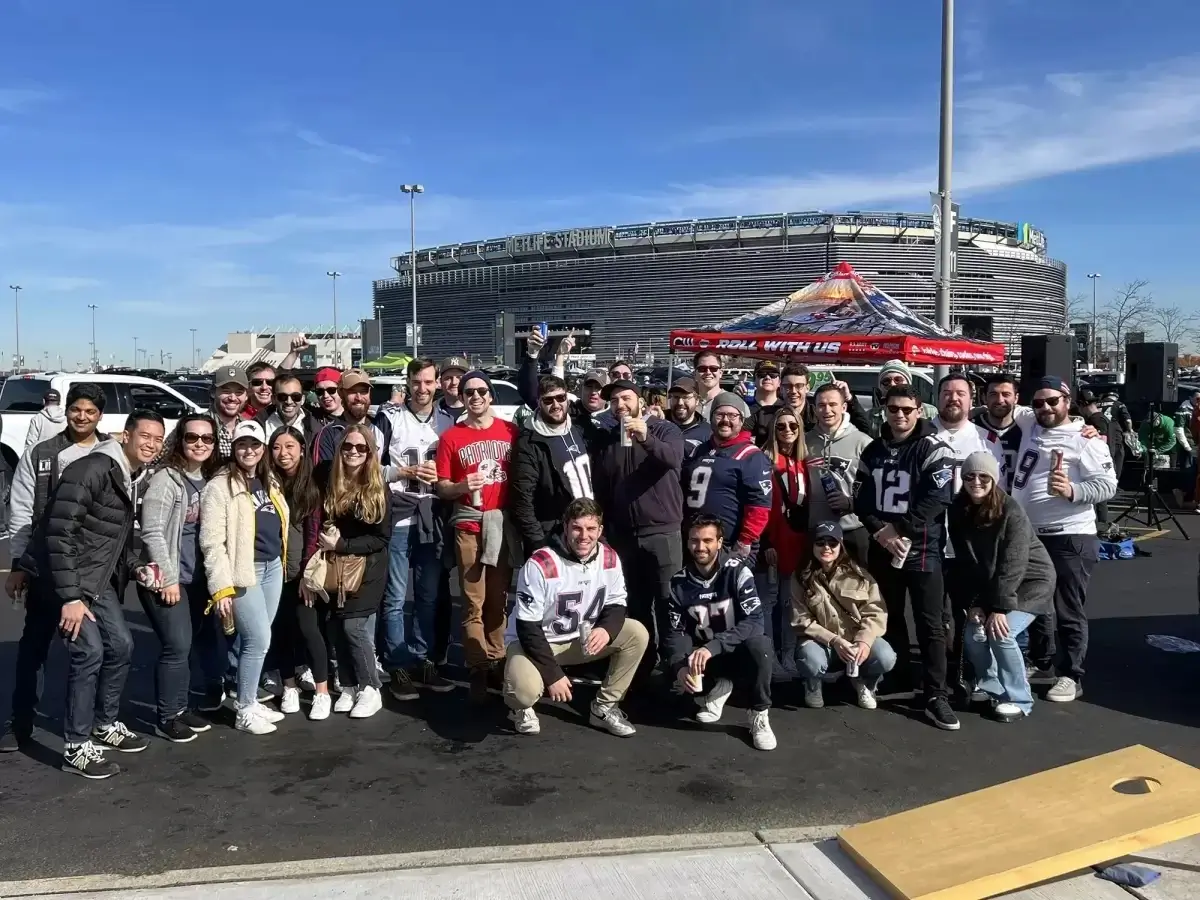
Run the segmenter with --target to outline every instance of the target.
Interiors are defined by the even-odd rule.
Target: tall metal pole
[[[92,365],[98,369],[98,355],[96,343],[96,317],[97,304],[88,304],[88,308],[91,310],[92,340]]]
[[[424,192],[424,187],[419,184],[406,184],[401,187],[402,191],[410,196],[410,277],[412,292],[412,354],[415,359],[419,355],[419,344],[417,310],[417,277],[415,247],[415,196]]]
[[[19,312],[19,295],[22,288],[20,285],[9,285],[10,289],[14,292],[15,345],[15,357],[14,370],[19,371],[23,362],[20,347]]]
[[[134,343],[133,366],[134,369],[138,368],[139,364],[138,345],[138,337],[135,335],[133,339]]]
[[[941,211],[941,239],[939,249],[940,278],[938,282],[935,308],[936,324],[949,331],[951,325],[952,227],[951,179],[953,150],[953,88],[954,66],[954,0],[942,0],[941,90],[938,189]],[[939,380],[950,372],[947,365],[935,367],[935,377]]]
[[[341,276],[341,273],[336,271],[327,271],[327,275],[332,278],[333,290],[333,317],[334,321],[333,332],[333,348],[332,355],[333,365],[336,369],[340,367],[340,352],[338,348],[338,326],[337,322],[338,318],[337,309],[337,278]]]
[[[193,367],[198,368],[197,362],[196,343],[195,345],[197,328],[190,328],[192,342],[191,347],[192,351],[191,355],[190,366]]]
[[[1092,346],[1089,350],[1089,365],[1094,368],[1097,360],[1093,357],[1099,356],[1096,350],[1099,341],[1097,303],[1097,282],[1101,277],[1101,273],[1090,273],[1086,276],[1091,280],[1093,288],[1093,297]]]

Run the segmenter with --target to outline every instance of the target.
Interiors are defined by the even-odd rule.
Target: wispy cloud
[[[349,145],[341,144],[327,140],[319,134],[313,131],[305,129],[300,129],[295,132],[295,136],[303,142],[313,147],[331,151],[368,164],[377,164],[383,161],[382,156],[359,149]]]
[[[804,117],[791,115],[769,116],[715,124],[678,134],[663,142],[664,149],[674,149],[681,146],[714,144],[741,141],[756,141],[769,138],[801,135],[818,136],[826,135],[869,134],[905,135],[928,130],[933,127],[926,117],[889,114],[874,115],[853,115]]]
[[[33,107],[56,99],[57,94],[46,89],[30,87],[0,87],[0,112],[12,114],[20,114],[28,111]]]
[[[1066,174],[1174,156],[1200,150],[1200,56],[1188,56],[1130,72],[1063,73],[1027,85],[965,92],[956,105],[955,193],[981,192]],[[935,182],[935,161],[903,160],[902,143],[893,155],[901,164],[890,171],[815,174],[800,178],[761,176],[696,184],[673,184],[660,192],[625,198],[633,206],[666,209],[676,216],[725,214],[755,210],[834,208],[921,198]]]
[[[63,276],[50,276],[38,277],[34,276],[25,280],[29,283],[36,285],[39,289],[51,292],[72,292],[97,288],[102,286],[103,282],[98,279],[89,277]]]

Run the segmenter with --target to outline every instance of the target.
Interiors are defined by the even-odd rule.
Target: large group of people
[[[409,363],[405,398],[370,411],[370,378],[359,370],[317,372],[313,406],[287,365],[219,369],[210,411],[186,415],[169,431],[154,412],[133,412],[117,436],[97,432],[105,394],[86,382],[70,389],[60,423],[27,449],[15,472],[10,513],[13,565],[5,589],[26,608],[3,751],[31,742],[43,668],[56,633],[69,647],[63,770],[102,779],[120,771],[111,754],[144,751],[151,740],[123,724],[118,713],[134,644],[120,604],[132,584],[159,644],[154,680],[157,737],[182,744],[211,729],[223,707],[239,732],[267,736],[288,715],[370,717],[382,710],[385,691],[399,703],[456,689],[446,667],[452,632],[452,575],[461,597],[461,637],[470,701],[481,706],[500,694],[516,734],[539,734],[538,701],[568,702],[583,680],[564,670],[607,663],[588,713],[590,726],[624,738],[637,731],[621,706],[630,691],[670,691],[698,723],[715,724],[733,694],[743,695],[754,748],[773,750],[772,691],[794,690],[806,707],[819,708],[842,676],[856,705],[875,710],[880,694],[913,692],[932,725],[955,731],[959,712],[978,702],[996,721],[1013,722],[1032,712],[1031,678],[1053,680],[1045,699],[1065,703],[1081,695],[1087,644],[1086,591],[1095,559],[1096,509],[1117,490],[1112,458],[1096,429],[1072,418],[1069,384],[1044,378],[1028,407],[1018,406],[1012,376],[993,375],[977,407],[969,378],[954,373],[939,383],[936,408],[923,403],[903,362],[884,365],[873,404],[866,409],[841,381],[811,387],[804,365],[762,361],[748,399],[722,388],[722,358],[701,351],[689,376],[654,391],[639,390],[625,361],[585,373],[575,399],[563,377],[564,348],[543,372],[544,341],[535,330],[517,380],[529,412],[520,426],[495,416],[492,380],[459,357]],[[920,666],[911,667],[910,612]]]

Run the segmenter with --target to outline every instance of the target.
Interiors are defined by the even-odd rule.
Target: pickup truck
[[[43,397],[50,388],[58,391],[64,403],[72,385],[82,382],[95,383],[104,393],[107,402],[98,430],[107,433],[114,433],[123,429],[126,416],[135,409],[153,409],[165,417],[168,434],[178,419],[187,412],[201,411],[200,407],[168,386],[148,378],[130,374],[34,373],[10,376],[0,387],[0,452],[13,469],[24,451],[27,432],[31,422],[43,407]]]

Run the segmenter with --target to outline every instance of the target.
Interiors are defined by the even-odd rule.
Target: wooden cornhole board
[[[1200,833],[1200,770],[1141,745],[1137,745],[847,829],[837,837],[842,848],[893,896],[902,900],[978,900],[1019,889],[1128,854]]]

